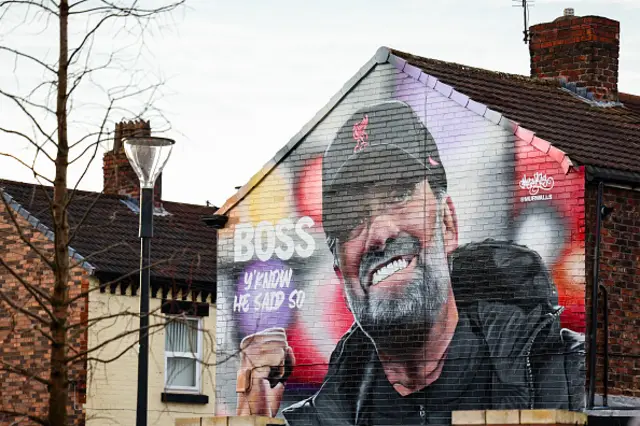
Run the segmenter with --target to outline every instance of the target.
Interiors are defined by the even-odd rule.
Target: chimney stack
[[[540,24],[530,27],[531,40],[529,45],[531,64],[531,76],[542,78],[558,78],[563,77],[569,82],[576,83],[576,87],[584,87],[589,92],[593,93],[594,98],[599,100],[616,101],[618,97],[618,69],[620,25],[618,21],[596,16],[575,17],[573,8],[566,8],[562,16],[549,23]]]
[[[103,193],[108,194],[127,195],[139,200],[140,192],[140,188],[139,179],[130,164],[126,156],[124,149],[124,139],[134,137],[147,137],[151,136],[150,121],[139,120],[135,121],[124,121],[116,124],[115,128],[113,148],[104,154],[103,159]],[[157,179],[154,188],[154,205],[159,206],[161,202],[162,178],[161,174]]]

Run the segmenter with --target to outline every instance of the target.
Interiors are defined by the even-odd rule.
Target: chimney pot
[[[575,14],[574,8],[565,8],[564,11],[563,15],[566,16],[574,16]]]

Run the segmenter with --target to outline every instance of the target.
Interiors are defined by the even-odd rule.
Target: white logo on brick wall
[[[549,176],[541,172],[536,172],[531,176],[523,175],[523,176],[519,184],[520,188],[528,190],[530,196],[522,197],[520,201],[523,202],[543,200],[552,200],[552,194],[538,195],[540,191],[549,191],[553,188],[555,183],[553,177]]]

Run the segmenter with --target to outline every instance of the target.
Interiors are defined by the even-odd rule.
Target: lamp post
[[[147,426],[148,388],[148,362],[149,340],[148,336],[149,318],[150,258],[150,240],[153,235],[154,184],[168,160],[175,141],[170,139],[154,137],[137,137],[124,139],[124,148],[126,155],[140,182],[140,207],[139,236],[141,240],[140,277],[140,320],[138,366],[137,395],[136,426]]]

